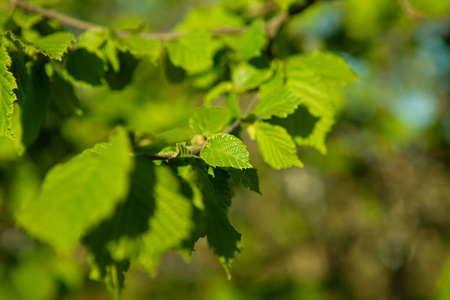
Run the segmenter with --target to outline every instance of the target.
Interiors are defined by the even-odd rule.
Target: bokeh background
[[[362,80],[347,88],[337,123],[327,141],[328,153],[325,157],[313,149],[299,148],[299,154],[306,167],[276,171],[264,165],[253,142],[244,135],[254,165],[258,167],[262,196],[237,188],[230,214],[231,222],[242,235],[244,250],[235,260],[230,281],[203,239],[199,241],[191,261],[187,264],[178,254],[169,253],[162,258],[157,277],[152,278],[135,266],[129,271],[122,299],[215,299],[219,300],[268,299],[450,299],[450,0],[340,0],[334,1],[318,1],[288,22],[271,47],[281,56],[318,49],[328,49],[344,56]],[[12,143],[0,141],[0,299],[33,299],[113,299],[102,284],[88,279],[89,268],[83,248],[79,246],[70,257],[58,257],[46,246],[33,241],[14,225],[12,217],[15,199],[34,196],[45,173],[54,165],[105,139],[112,127],[121,124],[156,134],[178,126],[185,126],[190,112],[202,103],[202,91],[166,82],[162,64],[156,66],[143,62],[137,68],[132,84],[123,90],[111,92],[107,87],[76,89],[83,111],[62,123],[50,113],[43,133],[19,162]],[[169,0],[165,1],[109,0],[34,0],[39,3],[85,20],[127,30],[170,31],[192,7],[222,4],[238,8],[259,4],[257,0]],[[8,3],[0,4],[7,11]]]

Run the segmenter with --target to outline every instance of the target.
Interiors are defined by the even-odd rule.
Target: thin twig
[[[225,133],[229,134],[235,130],[242,122],[242,119],[237,119],[225,129],[223,133]],[[244,115],[248,115],[251,111],[258,101],[259,97],[258,93],[255,93],[251,101],[244,114]]]
[[[401,7],[404,12],[409,18],[417,20],[421,20],[427,18],[427,15],[423,12],[417,10],[412,7],[408,0],[399,0],[400,7]]]
[[[13,7],[19,8],[28,12],[32,13],[36,13],[41,15],[49,19],[55,20],[62,24],[68,25],[68,26],[84,30],[87,30],[96,27],[102,27],[96,24],[77,19],[53,10],[46,9],[42,7],[24,1],[18,0],[9,0],[9,1]]]
[[[48,9],[20,0],[8,0],[14,8],[19,8],[30,13],[36,13],[65,25],[82,30],[88,30],[94,28],[105,28],[105,26],[81,20],[56,11]],[[266,29],[268,36],[272,38],[283,24],[288,20],[289,15],[283,12],[275,16],[266,23]],[[161,41],[176,40],[182,37],[184,33],[174,32],[155,33],[149,32],[144,33],[138,33],[141,37],[156,39]],[[228,35],[239,34],[245,32],[246,28],[238,28],[222,27],[220,28],[212,29],[208,30],[215,35]],[[120,37],[124,37],[132,34],[128,31],[118,30],[114,32]],[[270,12],[277,7],[273,5],[271,5],[263,11]]]

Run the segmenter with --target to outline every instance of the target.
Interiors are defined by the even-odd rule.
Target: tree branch
[[[36,13],[65,25],[82,30],[88,30],[94,28],[105,28],[104,26],[97,24],[81,20],[56,11],[44,8],[27,2],[22,0],[8,0],[14,8],[19,8],[30,13]],[[276,15],[267,22],[265,28],[269,37],[273,38],[281,27],[289,18],[289,13],[283,12]],[[182,37],[184,33],[173,32],[157,33],[148,32],[138,34],[144,38],[150,38],[162,41],[175,40]],[[210,32],[215,35],[226,35],[239,34],[245,32],[246,28],[237,28],[221,27],[223,28],[209,29]],[[278,8],[278,6],[274,1],[270,1],[255,12],[256,16],[262,13],[266,14]],[[117,36],[124,37],[132,34],[128,31],[116,30]],[[308,6],[312,3],[309,3],[305,6]]]
[[[420,11],[419,11],[412,7],[408,0],[398,0],[401,8],[408,17],[412,19],[419,20],[425,19],[427,16],[426,14]]]

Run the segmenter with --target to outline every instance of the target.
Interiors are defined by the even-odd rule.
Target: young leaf
[[[332,53],[319,50],[317,50],[308,55],[297,55],[289,59],[289,65],[294,66],[305,68],[320,76],[324,79],[343,85],[350,83],[358,79],[358,77],[350,67],[343,57]]]
[[[14,110],[13,102],[17,100],[17,98],[13,90],[17,88],[17,84],[15,78],[9,70],[12,62],[8,52],[7,53],[5,42],[6,44],[5,38],[1,37],[0,40],[0,108],[0,137],[5,137],[13,139],[14,137],[12,130],[11,118]]]
[[[74,40],[74,36],[68,32],[56,32],[33,41],[33,43],[44,55],[48,56],[53,59],[61,61],[62,57]]]
[[[33,236],[52,245],[57,251],[68,252],[85,232],[113,213],[116,205],[121,201],[126,194],[128,187],[128,173],[133,164],[130,155],[130,147],[126,131],[119,127],[111,137],[111,143],[98,144],[93,148],[89,149],[65,163],[56,166],[48,172],[43,184],[39,197],[33,201],[22,202],[16,213],[17,222]]]
[[[204,97],[204,105],[207,106],[211,105],[212,102],[216,99],[223,94],[233,91],[233,85],[231,82],[225,81],[224,82],[220,82],[219,84],[208,91]]]
[[[278,86],[274,87],[271,83],[260,87],[259,92],[259,101],[253,109],[253,113],[259,116],[263,119],[270,119],[272,116],[285,117],[289,114],[293,113],[300,103],[301,103],[302,99],[288,88],[284,86]]]
[[[321,153],[325,155],[327,151],[325,143],[325,139],[332,126],[334,125],[334,118],[332,114],[325,111],[318,116],[318,117],[311,114],[306,106],[301,105],[294,113],[285,118],[272,118],[269,123],[280,125],[286,129],[297,145],[302,145],[316,148]]]
[[[229,134],[216,134],[209,137],[205,146],[201,149],[200,156],[208,164],[212,166],[225,167],[231,167],[239,169],[253,168],[249,160],[249,154],[244,143],[238,138]]]
[[[193,9],[189,11],[189,12],[183,20],[183,21],[178,24],[175,29],[180,32],[185,31],[202,29],[204,30],[222,28],[220,27],[239,28],[245,26],[245,23],[241,17],[232,13],[232,12],[227,10],[222,6],[217,6],[209,8],[211,7],[206,8],[202,7]]]
[[[283,127],[263,122],[259,122],[254,125],[255,137],[264,160],[267,164],[276,169],[281,169],[296,166],[302,167],[303,165],[297,156],[296,146],[292,138]]]
[[[192,72],[201,72],[213,66],[213,58],[214,52],[213,41],[209,32],[202,30],[198,30],[190,32],[179,39],[174,41],[167,41],[165,44],[168,54],[172,63],[176,66],[181,67],[187,71]]]
[[[160,42],[156,40],[152,39],[145,39],[138,36],[131,35],[122,39],[122,42],[125,49],[135,56],[147,58],[149,60],[153,63],[156,64],[160,56],[162,46]]]
[[[228,110],[223,108],[213,107],[203,107],[194,111],[191,116],[189,120],[189,125],[193,132],[196,134],[207,136],[211,134],[223,131],[228,125],[231,120],[231,116]]]
[[[331,98],[333,94],[330,90],[332,87],[326,84],[326,82],[318,75],[303,66],[303,65],[292,62],[287,65],[287,81],[286,85],[296,94],[301,97],[302,101],[301,104],[307,107],[310,114],[315,117],[320,119],[316,124],[314,129],[309,137],[300,137],[296,136],[295,140],[298,145],[306,145],[314,147],[322,153],[326,154],[325,139],[326,135],[330,130],[334,122],[335,107]]]
[[[249,26],[245,32],[239,35],[225,35],[220,38],[229,47],[234,50],[239,57],[246,60],[260,55],[267,38],[263,20],[257,19]]]
[[[186,143],[184,142],[182,143],[177,143],[176,146],[176,152],[177,152],[176,156],[179,157],[190,157],[199,158],[191,152],[188,148],[187,149],[185,145]]]
[[[254,66],[247,62],[242,62],[236,66],[232,70],[232,81],[236,89],[242,92],[255,88],[262,84],[266,81],[269,80],[273,73],[270,68],[258,68]]]

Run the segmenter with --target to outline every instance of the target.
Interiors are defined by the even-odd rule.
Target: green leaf
[[[228,81],[223,81],[208,91],[204,97],[204,105],[207,106],[211,105],[211,103],[223,94],[231,92],[234,88],[232,83]]]
[[[319,50],[317,50],[308,55],[297,55],[290,58],[289,63],[291,70],[294,65],[296,69],[304,68],[309,70],[323,79],[342,85],[350,83],[358,79],[357,75],[353,71],[343,57],[332,53]]]
[[[266,35],[265,24],[263,20],[259,19],[253,21],[244,33],[237,35],[225,35],[221,36],[221,40],[229,47],[235,51],[238,56],[242,59],[246,60],[260,55],[262,49],[265,44],[267,39]]]
[[[87,84],[92,86],[96,86],[101,85],[101,80],[104,73],[104,62],[99,56],[92,52],[91,52],[84,48],[79,48],[79,49],[69,52],[67,56],[66,63],[66,67],[68,74],[77,83],[82,83]]]
[[[276,169],[281,169],[296,166],[302,167],[303,165],[297,156],[296,146],[292,138],[284,128],[280,126],[274,125],[264,122],[259,122],[254,125],[254,134],[260,151],[265,162],[272,167]]]
[[[132,81],[134,72],[139,62],[139,60],[133,55],[127,52],[118,52],[117,58],[119,63],[119,67],[117,69],[120,71],[115,71],[116,68],[109,68],[107,72],[104,73],[104,78],[111,90],[120,90],[126,87]]]
[[[263,119],[270,119],[272,116],[285,117],[289,114],[293,113],[298,106],[302,100],[299,96],[292,92],[292,90],[284,86],[278,86],[274,87],[271,83],[260,87],[259,92],[259,101],[253,109],[253,113],[259,116]]]
[[[257,170],[253,168],[249,169],[245,169],[241,170],[233,168],[222,168],[231,176],[229,177],[238,181],[246,188],[254,192],[261,194],[261,192],[259,188],[259,178],[257,172]]]
[[[286,129],[297,145],[301,145],[313,147],[323,154],[327,152],[325,141],[327,135],[334,123],[334,116],[330,113],[321,113],[320,116],[315,116],[311,114],[306,106],[301,105],[294,113],[283,119],[273,118],[269,121],[274,124],[280,125]]]
[[[39,135],[40,129],[46,122],[47,108],[51,100],[50,81],[45,69],[45,64],[42,62],[38,62],[34,64],[28,64],[28,77],[24,101],[21,103],[22,109],[22,114],[21,118],[23,130],[22,142],[26,146],[31,145]]]
[[[247,62],[242,62],[236,66],[232,70],[232,81],[236,89],[240,92],[244,92],[251,89],[258,87],[266,81],[269,80],[272,75],[273,71],[269,68],[258,68]]]
[[[286,86],[290,88],[296,94],[302,98],[301,104],[307,107],[310,114],[315,117],[320,119],[316,124],[310,136],[306,137],[300,137],[296,136],[295,140],[298,145],[307,145],[315,148],[324,154],[326,153],[325,140],[327,134],[334,123],[335,107],[332,97],[336,93],[333,93],[333,86],[327,84],[323,78],[301,64],[297,64],[295,60],[289,62],[286,69],[287,79]]]
[[[128,187],[128,173],[132,166],[132,161],[130,155],[130,147],[126,131],[119,127],[110,138],[111,142],[98,144],[93,148],[87,150],[67,162],[56,166],[48,172],[44,180],[41,192],[38,198],[33,201],[23,201],[16,212],[16,221],[33,236],[52,245],[57,251],[68,252],[88,230],[113,213],[116,206],[126,195]]]
[[[17,84],[15,79],[9,69],[12,63],[12,61],[6,49],[6,41],[4,37],[0,37],[0,103],[0,137],[6,137],[14,140],[14,135],[12,131],[12,125],[11,120],[14,109],[13,104],[17,99],[13,89],[17,89]]]
[[[107,39],[106,43],[103,48],[103,55],[106,60],[108,63],[108,70],[112,69],[111,70],[116,73],[120,71],[120,64],[118,56],[117,42],[116,42],[114,37],[111,37]]]
[[[233,92],[228,93],[226,99],[226,105],[232,117],[237,119],[238,118],[242,115],[239,105],[239,96],[236,92],[232,91]]]
[[[213,107],[202,107],[191,114],[189,121],[189,125],[193,132],[196,134],[207,136],[211,134],[223,131],[228,125],[231,120],[231,116],[228,110],[223,108]]]
[[[53,59],[61,61],[62,57],[67,51],[67,50],[71,45],[75,38],[71,33],[67,32],[56,32],[33,41],[33,43],[44,55],[48,56]]]
[[[195,161],[190,161],[188,165],[178,167],[178,174],[188,183],[192,190],[193,203],[197,203],[196,207],[201,211],[196,216],[196,230],[190,240],[191,248],[199,237],[206,235],[210,246],[218,257],[229,276],[234,257],[241,251],[242,247],[240,242],[241,236],[230,223],[228,217],[228,209],[231,203],[231,191],[228,184],[228,174],[221,169],[215,169],[214,176],[208,174],[208,166],[202,161],[197,160]]]
[[[108,244],[117,242],[123,237],[130,238],[136,238],[146,233],[149,229],[149,220],[155,212],[155,199],[153,195],[156,178],[153,162],[147,159],[135,157],[135,168],[130,175],[130,188],[126,201],[118,204],[114,214],[108,219],[102,222],[99,226],[92,230],[83,238],[83,243],[89,248],[90,257],[89,261],[92,267],[90,277],[98,281],[103,281],[110,290],[117,294],[123,289],[124,277],[124,272],[128,267],[128,258],[123,257],[120,261],[114,259],[108,248]]]
[[[61,113],[66,116],[75,114],[76,115],[81,115],[82,113],[79,103],[79,101],[74,92],[73,86],[65,80],[54,71],[51,81],[51,95],[52,101]]]
[[[98,27],[99,28],[94,28],[86,31],[81,34],[78,36],[77,45],[79,47],[85,48],[92,52],[94,52],[99,49],[106,43],[107,39],[107,34],[105,30],[105,29]]]
[[[143,57],[149,59],[152,63],[156,64],[160,56],[162,46],[160,42],[156,40],[152,39],[145,39],[138,36],[131,35],[126,37],[121,40],[125,48],[132,54],[139,57]]]
[[[282,10],[287,11],[291,6],[295,5],[297,6],[305,4],[305,0],[276,0],[276,1]]]
[[[245,24],[242,18],[225,9],[223,6],[218,6],[214,7],[210,7],[206,8],[202,7],[193,9],[189,11],[189,12],[183,20],[183,21],[178,24],[175,29],[178,31],[187,31],[197,29],[201,29],[205,30],[219,28],[223,27],[236,28],[243,27]]]
[[[180,184],[178,180],[171,170],[165,165],[155,167],[156,183],[152,192],[155,200],[154,209],[148,221],[148,230],[142,234],[134,236],[123,236],[117,242],[113,242],[109,244],[108,248],[111,252],[114,259],[121,260],[128,257],[138,262],[146,268],[149,273],[155,274],[159,258],[164,253],[181,245],[182,241],[188,237],[193,229],[192,212],[192,205],[190,201],[180,193]],[[142,192],[136,193],[134,197],[142,204],[148,203],[152,199],[146,191],[147,188],[151,190],[151,186],[147,185],[144,180],[140,185]],[[129,222],[133,222],[135,215],[130,215],[131,219]],[[139,206],[135,207],[139,210]]]
[[[43,16],[39,14],[31,13],[26,12],[19,9],[15,9],[12,14],[12,19],[15,23],[21,27],[23,27],[29,29],[41,21],[42,21],[43,17]]]
[[[231,167],[239,169],[253,168],[249,160],[249,154],[244,143],[238,138],[232,135],[220,133],[221,134],[216,134],[209,137],[205,146],[201,149],[200,156],[208,164],[212,166],[225,167]]]
[[[209,32],[202,30],[198,30],[190,32],[179,39],[174,41],[167,41],[165,44],[168,54],[172,63],[176,66],[181,67],[187,71],[192,72],[201,72],[213,66],[213,57],[215,49],[211,35]]]
[[[241,235],[230,223],[228,217],[228,209],[231,203],[232,194],[227,181],[229,176],[226,172],[216,169],[214,172],[214,178],[210,178],[213,188],[213,192],[212,197],[209,197],[205,204],[207,212],[206,219],[207,224],[206,229],[206,234],[208,239],[208,243],[221,262],[230,278],[230,272],[234,258],[242,250]]]
[[[182,143],[177,143],[176,145],[177,157],[190,157],[199,158],[195,155],[185,146],[187,144],[184,142]]]

